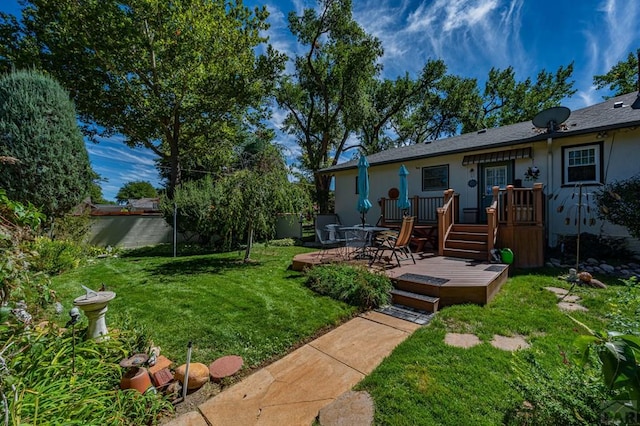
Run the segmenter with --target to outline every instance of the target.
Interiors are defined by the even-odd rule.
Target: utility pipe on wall
[[[552,246],[552,228],[551,211],[552,213],[551,198],[548,197],[553,193],[553,175],[552,171],[553,165],[552,137],[550,135],[547,139],[547,193],[546,223],[547,237],[547,245]]]

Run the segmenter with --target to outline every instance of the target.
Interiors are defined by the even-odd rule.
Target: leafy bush
[[[30,262],[32,271],[44,272],[53,275],[78,267],[81,261],[84,257],[84,250],[82,246],[74,242],[67,240],[52,240],[46,237],[38,237],[30,246],[35,253]]]
[[[603,189],[595,194],[596,200],[599,207],[599,217],[612,223],[626,227],[631,235],[636,238],[640,238],[640,196],[640,173],[628,179],[614,182],[606,185]]]
[[[131,346],[131,341],[138,341],[132,332],[126,331],[111,335],[109,340],[98,343],[93,340],[84,340],[83,333],[76,333],[74,348],[72,331],[49,325],[42,329],[28,330],[17,324],[0,326],[0,341],[7,343],[0,350],[0,357],[4,368],[0,369],[0,391],[13,424],[55,424],[76,425],[99,424],[103,425],[142,424],[154,424],[162,412],[171,409],[171,405],[159,395],[151,392],[141,395],[132,390],[121,391],[118,385],[123,372],[117,362],[139,349]]]
[[[58,240],[66,240],[73,241],[79,244],[84,244],[88,239],[91,228],[91,220],[88,214],[81,215],[67,215],[54,219],[53,230],[53,239]]]
[[[513,408],[506,416],[505,423],[515,425],[582,425],[599,424],[601,411],[601,402],[611,399],[607,390],[599,377],[597,369],[590,366],[581,368],[567,361],[551,368],[543,366],[537,359],[535,353],[528,351],[515,354],[513,366],[514,372],[514,378],[510,380],[510,384],[522,395],[524,402]]]
[[[323,265],[310,269],[307,273],[306,285],[314,291],[365,309],[384,305],[390,302],[391,281],[385,275],[371,272],[364,267],[339,264],[333,265]]]

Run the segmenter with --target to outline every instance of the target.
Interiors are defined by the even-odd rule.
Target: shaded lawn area
[[[234,354],[242,356],[249,367],[254,367],[274,357],[281,356],[298,344],[316,334],[324,328],[335,326],[354,314],[355,308],[316,294],[304,286],[304,277],[299,273],[287,269],[294,255],[309,250],[301,247],[266,247],[257,244],[252,252],[254,263],[242,264],[242,252],[234,252],[173,258],[169,256],[157,256],[158,251],[142,251],[120,258],[97,259],[91,264],[54,278],[52,285],[67,310],[71,308],[73,299],[83,293],[81,284],[96,290],[104,283],[108,290],[116,291],[117,296],[109,305],[106,324],[109,328],[131,319],[143,329],[161,349],[161,353],[179,364],[185,362],[187,342],[193,341],[192,361],[208,364],[220,356]],[[60,319],[63,324],[68,318]]]
[[[521,335],[525,337],[540,364],[550,369],[563,367],[563,352],[571,353],[573,338],[585,333],[564,313],[556,307],[556,296],[543,288],[549,286],[569,288],[568,284],[557,279],[558,271],[547,270],[510,278],[496,298],[486,306],[462,305],[445,308],[439,312],[431,324],[420,329],[398,347],[374,372],[358,385],[358,389],[370,392],[374,398],[376,409],[375,424],[396,425],[494,425],[503,423],[508,412],[522,403],[522,398],[509,384],[509,380],[517,380],[513,368],[514,360],[518,355],[492,347],[489,343],[495,334],[507,336]],[[579,287],[573,292],[582,298],[581,304],[588,307],[591,311],[570,313],[574,318],[599,331],[605,327],[606,299],[617,292],[617,285],[604,290]],[[448,346],[443,341],[447,332],[476,334],[483,344],[467,349]],[[613,278],[608,283],[617,283]]]

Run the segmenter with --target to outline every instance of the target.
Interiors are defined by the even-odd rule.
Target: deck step
[[[484,224],[454,224],[450,232],[465,232],[485,234],[486,235],[488,231],[488,226]]]
[[[477,232],[457,231],[451,231],[448,236],[448,240],[457,240],[474,241],[478,241],[487,242],[487,232],[481,233]]]
[[[460,249],[469,250],[482,251],[487,252],[487,241],[464,240],[452,239],[447,239],[445,249]]]
[[[393,278],[393,284],[396,289],[408,292],[434,297],[440,297],[440,290],[442,286],[447,284],[450,280],[445,278],[427,275],[426,274],[406,273]]]
[[[445,256],[461,258],[481,260],[488,260],[488,252],[486,251],[474,250],[464,249],[448,248],[444,248],[444,254]]]
[[[412,308],[434,313],[438,311],[439,298],[414,293],[397,289],[391,290],[392,300],[393,303],[408,306]]]

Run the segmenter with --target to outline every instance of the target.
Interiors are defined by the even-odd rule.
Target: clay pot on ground
[[[120,385],[121,389],[134,389],[140,392],[140,393],[144,393],[152,386],[150,377],[146,368],[140,367],[131,367],[125,374],[120,381]]]

